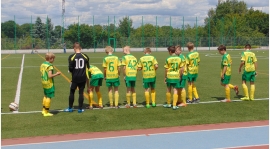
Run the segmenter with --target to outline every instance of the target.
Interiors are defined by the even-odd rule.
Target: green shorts
[[[131,87],[135,87],[136,81],[130,81],[126,80],[125,83],[126,83],[126,87],[130,88]]]
[[[118,87],[120,85],[120,81],[118,79],[117,81],[113,81],[112,83],[112,81],[108,82],[106,80],[106,86],[109,87]]]
[[[100,78],[96,79],[92,79],[90,82],[90,86],[95,86],[93,87],[102,86],[102,84],[103,78]]]
[[[166,83],[168,88],[169,87],[178,88],[176,89],[180,88],[180,82],[176,83],[172,83],[168,82]]]
[[[242,75],[242,79],[243,81],[247,81],[254,82],[255,81],[255,77],[256,73],[255,71],[249,72],[245,72],[244,70],[244,73]]]
[[[225,75],[224,74],[224,79],[221,79],[221,83],[226,85],[229,84],[231,76]]]
[[[186,79],[181,79],[180,82],[180,88],[185,88],[186,84]]]
[[[49,98],[51,98],[55,97],[54,92],[55,91],[51,92],[46,92],[44,89],[44,95]]]
[[[187,78],[188,82],[195,82],[198,76],[198,74],[188,74]]]
[[[143,82],[143,87],[146,89],[151,88],[155,88],[155,83],[157,82],[153,81],[155,82]]]

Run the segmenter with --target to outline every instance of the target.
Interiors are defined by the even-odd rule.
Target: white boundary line
[[[258,147],[263,146],[267,146],[270,144],[260,144],[258,145],[253,145],[239,146],[231,147],[217,148],[214,149],[228,149],[241,148],[245,148],[249,147],[247,148],[252,147]]]
[[[14,102],[18,104],[19,107],[20,95],[21,87],[22,77],[24,62],[24,60],[25,54],[23,54],[21,66],[21,68],[18,81],[17,86],[16,95],[14,101]],[[18,113],[19,109],[17,111],[13,111],[13,113]]]
[[[8,114],[25,114],[36,113],[40,113],[43,111],[29,111],[25,112],[18,112],[14,113],[10,112],[5,113],[1,113],[1,115]],[[193,103],[190,105],[202,104],[217,103],[222,103],[219,101],[207,101],[203,102],[197,103]],[[257,101],[265,100],[269,100],[269,98],[260,98],[258,99],[253,99]],[[243,100],[241,100],[231,100],[231,102],[239,102]],[[63,112],[63,110],[51,110],[54,111]],[[140,107],[141,108],[145,106],[143,105],[139,105],[136,107]],[[113,108],[107,107],[102,108],[105,109],[111,109]],[[100,108],[95,108],[92,110],[100,110]],[[163,106],[163,104],[157,104],[157,106]],[[125,106],[121,106],[120,108],[126,108]],[[245,101],[243,102],[247,102],[249,101]],[[188,102],[187,104],[189,104]]]
[[[215,129],[199,130],[187,131],[177,132],[159,133],[145,134],[133,135],[128,135],[112,137],[97,138],[83,139],[74,140],[58,141],[45,142],[33,143],[23,144],[5,145],[0,147],[17,146],[33,145],[40,144],[48,144],[59,143],[72,142],[83,141],[96,140],[111,139],[124,138],[133,137],[137,137],[149,135],[165,135],[174,134],[191,133],[203,132],[216,131],[230,130],[235,129],[249,129],[261,127],[269,127],[269,125],[263,125],[259,126],[255,126],[243,127],[225,128]]]

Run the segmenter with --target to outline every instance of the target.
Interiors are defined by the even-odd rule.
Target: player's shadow
[[[109,101],[106,103],[105,104],[106,107],[110,107],[110,103]],[[118,106],[122,106],[126,104],[124,103],[125,104],[120,103],[118,103]]]
[[[85,109],[87,109],[89,106],[89,102],[88,104],[84,103],[83,104],[82,108]],[[80,106],[76,105],[72,107],[75,109],[78,109],[79,107]]]
[[[222,100],[226,99],[224,98],[226,97],[212,97],[210,98],[214,98],[219,101]]]
[[[55,115],[56,115],[61,111],[59,110],[64,110],[62,109],[52,109],[54,110],[50,110],[49,112]]]
[[[144,101],[140,103],[137,104],[140,104],[144,106],[146,105],[146,101]]]

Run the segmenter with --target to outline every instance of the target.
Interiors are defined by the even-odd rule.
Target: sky
[[[133,27],[137,27],[143,24],[149,23],[160,26],[167,25],[171,25],[175,27],[180,27],[184,24],[196,25],[203,25],[209,9],[216,7],[218,0],[65,0],[65,13],[64,26],[66,27],[71,24],[79,22],[81,24],[99,24],[104,25],[110,23],[114,24],[119,24],[119,20],[126,16],[132,19],[133,23]],[[45,24],[47,16],[51,19],[54,26],[63,24],[62,17],[62,0],[1,0],[1,23],[10,20],[14,20],[14,15],[16,23],[20,24],[27,23],[31,23],[31,15],[33,24],[37,17],[40,17]],[[253,7],[254,9],[269,13],[269,0],[242,0],[247,4],[248,8]]]

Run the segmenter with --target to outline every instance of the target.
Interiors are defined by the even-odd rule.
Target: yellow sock
[[[126,93],[127,104],[130,105],[130,101],[131,93]]]
[[[226,99],[230,100],[230,87],[225,87],[225,91]]]
[[[145,92],[146,105],[149,104],[150,104],[150,99],[149,92]],[[152,97],[152,92],[151,95]]]
[[[93,93],[91,91],[89,94],[89,106],[92,107],[92,102],[93,104],[92,100],[93,102]]]
[[[255,85],[256,84],[252,84],[250,88],[250,99],[254,99]]]
[[[133,105],[136,105],[136,93],[132,93]]]
[[[166,93],[167,104],[171,104],[171,93]]]
[[[242,84],[243,89],[245,97],[249,97],[247,85],[246,84]]]
[[[113,97],[112,92],[110,92],[108,93],[110,104],[110,106],[113,106]]]
[[[46,97],[44,95],[43,100],[43,107],[42,111],[45,112],[45,107]]]
[[[51,99],[50,98],[46,98],[45,103],[45,113],[46,115],[49,111]]]
[[[178,89],[178,98],[177,102],[179,102],[180,104],[181,100],[181,89]]]
[[[155,90],[151,90],[151,95],[152,103],[156,103],[156,97],[155,99],[156,95],[156,91]],[[149,101],[150,103],[150,98]]]
[[[173,94],[173,106],[177,106],[176,105],[178,98],[178,94]]]
[[[185,104],[186,104],[186,90],[184,89],[182,89],[181,94],[181,102]]]
[[[115,106],[118,106],[119,97],[119,93],[117,91],[115,94]]]
[[[192,100],[192,85],[188,85],[188,99],[191,100]]]
[[[235,86],[231,84],[228,84],[228,85],[230,89],[234,89]]]
[[[192,87],[192,91],[196,99],[198,99],[199,98],[196,87],[194,84]]]
[[[102,103],[102,96],[100,92],[95,93],[97,94],[98,102],[99,106],[103,106]]]

